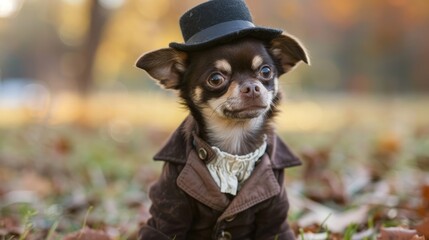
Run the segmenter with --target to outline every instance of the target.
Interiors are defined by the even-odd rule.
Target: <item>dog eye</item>
[[[262,77],[264,79],[268,80],[272,78],[272,75],[273,73],[270,67],[268,66],[264,66],[260,69],[259,73],[260,77]]]
[[[207,82],[209,86],[213,87],[215,88],[220,86],[225,82],[225,78],[219,73],[215,73],[213,74],[209,77],[209,78]]]

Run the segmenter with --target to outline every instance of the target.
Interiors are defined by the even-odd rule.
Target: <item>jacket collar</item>
[[[217,221],[221,221],[247,209],[272,197],[280,193],[281,189],[279,181],[275,176],[273,169],[280,169],[300,165],[299,159],[294,156],[286,145],[275,135],[267,137],[267,149],[261,160],[255,167],[252,173],[236,196],[231,201],[226,194],[222,193],[211,176],[206,166],[206,162],[214,159],[215,153],[209,145],[195,134],[195,123],[192,117],[188,117],[172,135],[165,145],[153,159],[184,165],[176,181],[178,187],[198,201],[213,209],[223,212]]]
[[[247,179],[242,188],[235,197],[231,201],[225,193],[220,192],[218,187],[212,178],[204,162],[200,160],[195,151],[192,151],[185,166],[177,178],[177,185],[185,192],[198,201],[213,209],[222,212],[221,216],[218,218],[218,222],[237,214],[280,193],[281,189],[280,185],[274,174],[268,155],[265,154],[259,164],[255,168],[251,176]]]
[[[178,164],[186,164],[187,158],[192,150],[196,149],[197,153],[200,149],[204,149],[207,155],[204,161],[210,161],[214,158],[215,154],[209,145],[195,134],[196,130],[196,123],[192,116],[188,116],[170,137],[158,153],[154,156],[154,160],[171,162]],[[281,169],[301,165],[301,161],[292,153],[288,147],[277,135],[274,134],[268,137],[267,142],[267,149],[266,151],[271,161],[272,168],[277,169]]]

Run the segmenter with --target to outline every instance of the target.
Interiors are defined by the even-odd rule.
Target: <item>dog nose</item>
[[[260,86],[256,83],[248,82],[249,83],[245,83],[241,86],[240,91],[244,96],[249,97],[255,98],[256,97],[260,96],[261,92]]]

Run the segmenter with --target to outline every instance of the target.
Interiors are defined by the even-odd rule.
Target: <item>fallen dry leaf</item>
[[[416,234],[417,236],[417,231],[415,230],[407,229],[399,227],[392,227],[390,228],[382,228],[381,231],[380,235],[378,238],[378,240],[411,240]]]
[[[429,217],[427,214],[428,214],[429,210],[429,184],[423,184],[421,187],[421,205],[419,208],[419,214],[423,217]]]
[[[19,221],[10,217],[0,218],[0,239],[11,239],[14,237],[20,236],[22,234],[22,230],[23,231],[18,222]]]
[[[400,137],[396,134],[392,132],[388,132],[380,136],[377,142],[376,148],[377,152],[385,154],[397,153],[401,148],[402,143]]]
[[[330,162],[330,149],[319,149],[317,150],[306,150],[301,153],[301,156],[305,164],[303,179],[305,183],[305,194],[311,199],[318,202],[333,201],[340,204],[344,204],[346,201],[346,197],[344,185],[342,179],[338,173],[329,168]]]
[[[425,237],[423,236],[414,235],[410,240],[425,240]]]
[[[37,196],[42,197],[42,198],[52,194],[53,190],[53,185],[50,179],[34,171],[33,171],[28,170],[23,172],[21,176],[22,176],[16,184],[17,188],[22,190],[26,190],[34,192]]]
[[[394,166],[396,162],[396,158],[395,157],[402,147],[401,146],[402,144],[400,138],[394,133],[385,133],[379,137],[376,141],[375,147],[373,151],[373,159],[370,164],[371,175],[373,180],[378,180],[383,178],[385,174],[391,170]]]
[[[419,234],[423,235],[427,238],[429,239],[429,218],[426,219],[421,223],[415,227],[415,228]]]
[[[72,144],[68,138],[64,137],[60,137],[60,138],[54,140],[53,145],[53,150],[57,153],[61,155],[66,155],[71,153],[73,149],[72,146]]]
[[[425,155],[420,155],[416,156],[416,164],[418,168],[424,171],[429,171],[429,156]]]
[[[326,228],[335,233],[339,233],[344,231],[350,224],[359,224],[363,223],[368,219],[368,215],[369,207],[365,205],[359,207],[355,209],[351,209],[343,212],[339,212],[326,206],[316,203],[308,199],[303,201],[306,207],[310,212],[303,215],[298,221],[298,225],[302,227],[311,226],[309,225],[317,224],[319,225],[323,223]],[[296,202],[296,200],[292,197],[290,202]]]

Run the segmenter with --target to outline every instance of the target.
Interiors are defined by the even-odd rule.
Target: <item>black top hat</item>
[[[185,43],[179,43],[173,42],[168,45],[172,48],[184,51],[195,51],[210,47],[246,36],[250,36],[264,40],[269,40],[281,34],[283,30],[255,26],[252,21],[252,18],[248,8],[243,0],[211,0],[195,7],[186,12],[180,19],[180,26]]]

